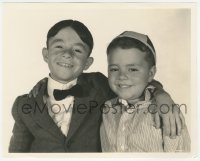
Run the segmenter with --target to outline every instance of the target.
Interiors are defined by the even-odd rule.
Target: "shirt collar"
[[[150,101],[151,99],[152,94],[155,88],[154,86],[150,85],[148,86],[147,86],[144,92],[144,100],[142,101],[138,101],[137,103],[146,101]],[[123,104],[124,106],[128,106],[129,104],[127,100],[119,98],[119,100],[118,98],[119,103]]]
[[[65,84],[59,82],[55,80],[49,75],[48,80],[48,84],[47,86],[48,90],[48,94],[49,96],[54,98],[53,95],[53,93],[54,89],[58,89],[63,90],[70,89],[72,87],[77,84],[77,78]]]

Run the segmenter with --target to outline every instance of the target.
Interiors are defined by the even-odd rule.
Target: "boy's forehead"
[[[66,27],[66,28],[61,29],[57,34],[49,39],[49,45],[56,43],[60,43],[59,42],[63,43],[72,44],[84,47],[84,48],[88,48],[89,50],[89,46],[85,43],[84,43],[76,32],[75,30],[70,27]]]
[[[145,51],[141,51],[140,49],[134,47],[123,49],[125,48],[118,47],[113,49],[109,52],[108,57],[114,58],[119,57],[120,57],[125,59],[129,57],[139,57],[143,58],[147,53]]]
[[[49,39],[49,41],[53,41],[57,40],[62,41],[68,40],[69,41],[73,41],[77,42],[75,41],[81,42],[83,43],[81,39],[74,29],[73,29],[70,27],[66,27],[57,32],[57,34],[53,36]]]
[[[108,63],[111,64],[124,64],[128,65],[135,64],[135,65],[137,64],[141,64],[145,59],[146,52],[143,52],[136,48],[125,49],[119,48],[115,48],[117,49],[113,49],[108,55]]]
[[[70,41],[65,41],[65,39],[54,37],[52,37],[49,42],[50,44],[59,43],[63,43],[68,42],[66,43],[71,44],[84,47],[88,45],[83,42],[76,41],[72,41],[68,40]]]

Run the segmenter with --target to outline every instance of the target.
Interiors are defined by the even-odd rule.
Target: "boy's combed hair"
[[[138,40],[133,38],[127,37],[120,37],[116,38],[108,45],[107,50],[107,54],[108,56],[111,51],[112,50],[116,48],[126,49],[135,48],[139,49],[140,51],[145,52],[147,53],[145,57],[146,60],[150,67],[154,66],[155,65],[155,61],[153,53],[151,51],[145,44]],[[153,48],[153,44],[150,42],[152,46]],[[154,47],[153,49],[155,50]]]
[[[78,21],[74,20],[65,20],[61,21],[57,23],[53,26],[50,29],[47,34],[47,39],[46,44],[48,49],[48,43],[50,38],[55,36],[60,30],[67,27],[71,27],[79,36],[81,40],[89,46],[90,50],[89,55],[91,54],[93,47],[94,44],[92,35],[88,28],[82,23]]]

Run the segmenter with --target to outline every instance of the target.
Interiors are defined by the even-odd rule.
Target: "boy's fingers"
[[[43,78],[42,81],[44,84],[47,80],[47,78]]]
[[[176,132],[178,136],[181,134],[181,130],[182,126],[180,116],[179,117],[180,112],[181,112],[179,107],[178,106],[174,104],[176,106],[173,106],[173,111],[172,111],[175,117],[176,128]]]
[[[40,88],[43,86],[41,85],[47,82],[47,78],[43,78],[45,79],[40,80],[33,88],[29,93],[28,95],[29,99],[30,97],[34,97],[35,98],[38,94],[40,90]]]
[[[46,97],[44,94],[43,99],[44,104],[48,103],[47,102],[47,95]]]
[[[36,86],[34,86],[33,90],[33,94],[34,98],[37,96],[39,88],[37,84]]]
[[[42,84],[46,82],[48,80],[46,78],[42,79],[38,84],[37,83],[33,89],[33,94],[35,98],[38,94],[42,86]]]
[[[158,113],[158,112],[154,114],[155,127],[158,129],[159,127],[160,129],[161,122],[160,117]]]
[[[34,86],[32,90],[29,92],[28,96],[29,98],[34,97],[34,99],[37,95],[37,91],[38,89],[37,85],[35,86]]]
[[[165,116],[164,115],[162,119],[163,121],[163,132],[165,136],[170,136],[170,122],[169,117]]]
[[[29,99],[30,98],[33,96],[32,91],[33,90],[31,90],[28,95]]]
[[[171,132],[169,133],[171,133],[170,137],[171,139],[175,139],[176,137],[176,128],[175,119],[174,115],[171,115],[170,120],[170,128]]]
[[[179,116],[182,124],[181,128],[184,129],[186,125],[185,123],[185,119],[181,111],[179,114]]]
[[[182,129],[181,121],[179,117],[180,116],[176,114],[175,117],[176,125],[177,131],[177,135],[180,136],[181,134],[181,127]]]

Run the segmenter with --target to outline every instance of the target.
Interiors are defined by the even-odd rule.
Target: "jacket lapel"
[[[89,104],[92,99],[93,101],[94,95],[91,95],[93,89],[92,85],[88,82],[85,80],[83,73],[78,79],[77,84],[81,85],[81,86],[83,90],[83,97],[78,98],[78,97],[73,98],[75,99],[74,104],[71,121],[67,137],[67,139],[70,139],[75,133],[79,128],[83,122],[86,122],[83,120],[87,119],[87,115],[89,114]],[[45,105],[43,98],[47,93],[47,83],[43,83],[39,93],[35,99],[36,105],[36,109],[32,112],[32,116],[36,123],[44,129],[50,133],[58,139],[62,141],[64,141],[65,137],[55,123],[48,113],[48,108],[46,103]]]
[[[68,132],[67,139],[70,139],[77,131],[80,128],[81,124],[85,122],[85,119],[87,119],[87,115],[89,114],[89,102],[94,99],[90,95],[92,92],[92,87],[90,83],[85,80],[83,74],[78,78],[78,79],[77,83],[82,86],[83,92],[83,96],[81,98],[75,97],[74,105],[73,110],[72,116],[70,124],[70,127]]]
[[[44,99],[43,99],[47,94],[47,83],[43,83],[41,88],[39,92],[39,93],[35,99],[35,107],[33,113],[32,111],[32,116],[36,123],[45,130],[47,131],[58,139],[59,139],[63,140],[65,137],[62,133],[61,131],[54,122],[52,118],[50,116],[48,112],[48,108],[46,103],[44,103]]]

